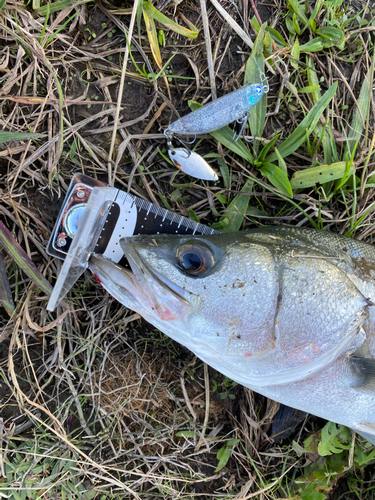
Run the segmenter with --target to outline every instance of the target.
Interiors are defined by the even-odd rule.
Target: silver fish
[[[101,256],[93,255],[89,263],[90,268],[105,288],[121,303],[139,313],[161,331],[187,347],[209,365],[237,382],[281,403],[352,428],[375,444],[375,249],[368,244],[323,231],[284,227],[268,227],[244,232],[203,236],[160,235],[125,238],[120,242],[132,270],[128,271]]]

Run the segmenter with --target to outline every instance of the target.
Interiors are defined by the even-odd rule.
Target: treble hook
[[[239,123],[241,125],[240,132],[239,130],[238,135],[234,130],[233,141],[236,142],[238,141],[242,134],[244,140],[247,142],[253,142],[254,139],[246,139],[245,134],[245,128],[248,120],[251,114],[249,110],[240,118],[235,122]]]

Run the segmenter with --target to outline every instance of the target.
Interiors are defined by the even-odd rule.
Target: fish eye
[[[262,91],[262,87],[261,86],[257,86],[256,89],[256,91],[260,94]]]
[[[210,249],[202,246],[187,244],[177,249],[176,255],[178,263],[179,268],[185,272],[190,275],[197,276],[202,274],[209,270],[213,266],[214,262],[214,258],[212,253]]]

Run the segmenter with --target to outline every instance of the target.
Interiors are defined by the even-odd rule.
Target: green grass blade
[[[334,96],[337,88],[338,83],[336,81],[314,106],[302,121],[292,133],[278,148],[279,152],[283,158],[288,156],[295,151],[302,145],[306,138],[306,132],[309,136],[317,125],[322,114]],[[267,159],[268,163],[278,159],[276,153],[272,153]]]
[[[15,311],[15,307],[8,278],[3,258],[3,257],[0,251],[0,306],[4,307],[7,312],[9,316],[13,316]]]
[[[36,285],[36,286],[49,295],[51,294],[53,288],[51,284],[46,280],[37,267],[31,260],[26,253],[21,247],[11,233],[0,220],[0,244],[11,258],[13,259],[23,273],[24,272]]]
[[[252,155],[246,146],[244,142],[240,139],[235,142],[233,140],[234,131],[228,126],[226,126],[221,129],[211,132],[210,135],[212,136],[219,142],[224,146],[244,159],[252,164],[254,163],[254,159]]]
[[[343,158],[345,159],[347,153],[351,154],[355,141],[361,138],[363,130],[365,127],[365,121],[367,118],[369,112],[371,99],[371,91],[373,84],[374,58],[371,67],[364,79],[361,88],[360,94],[358,98],[358,106],[354,111],[347,142]]]
[[[0,143],[3,143],[8,142],[14,140],[27,140],[40,138],[45,137],[45,134],[39,133],[25,133],[9,132],[3,131],[1,132],[0,133]]]
[[[42,45],[46,29],[48,24],[49,16],[49,8],[50,4],[48,2],[47,7],[47,12],[45,18],[45,20],[42,31],[38,40],[39,44]]]
[[[311,92],[314,103],[317,103],[321,97],[320,85],[318,77],[316,71],[314,60],[312,56],[310,56],[306,55],[307,75],[309,86],[314,88]]]
[[[254,183],[253,179],[248,179],[241,190],[241,191],[230,203],[224,214],[224,218],[228,218],[228,223],[222,231],[225,232],[234,232],[239,230],[241,226],[249,204],[250,196],[249,194],[240,194],[242,193],[251,191]]]
[[[273,193],[273,194],[278,196],[281,199],[283,199],[300,211],[303,215],[310,223],[313,228],[318,229],[320,228],[318,226],[305,210],[300,206],[302,202],[298,203],[294,202],[293,200],[286,196],[275,191],[268,185],[267,185],[259,179],[253,176],[252,180],[265,189],[269,192]]]
[[[60,32],[65,29],[66,26],[77,16],[78,12],[75,12],[72,16],[65,21],[47,40],[44,46],[45,47],[46,47],[52,42],[59,32]]]
[[[143,11],[143,15],[146,27],[148,37],[152,54],[153,54],[154,59],[157,64],[159,68],[162,68],[162,61],[156,28],[154,20],[149,14],[149,13],[144,7]]]
[[[263,48],[266,25],[263,23],[255,40],[252,52],[246,64],[244,84],[260,82],[260,73],[264,71],[264,63]],[[261,136],[264,127],[266,114],[267,102],[267,94],[264,94],[260,102],[256,106],[251,109],[251,114],[248,122],[250,126],[251,134],[254,136]],[[255,140],[253,144],[254,150],[257,154],[258,153],[260,142],[259,140]]]
[[[307,74],[308,82],[311,89],[311,96],[315,104],[319,101],[321,97],[321,93],[319,81],[316,71],[314,60],[312,56],[306,56]],[[330,138],[329,132],[325,129],[318,123],[314,131],[315,135],[320,135],[322,138],[322,143],[324,154],[324,163],[328,165],[329,164],[333,163],[334,159],[332,153],[332,144]]]
[[[181,26],[157,10],[152,4],[150,0],[143,1],[143,8],[151,18],[162,24],[167,28],[172,30],[185,37],[190,38],[195,38],[199,35],[199,30],[193,25],[189,21],[189,24],[192,29],[188,29]]]
[[[321,184],[343,178],[346,173],[346,161],[342,161],[328,165],[324,165],[305,169],[294,173],[291,179],[291,185],[292,189],[302,189],[315,186],[319,183]],[[354,167],[353,164],[350,168],[350,174],[354,173]]]
[[[52,2],[39,8],[34,9],[39,15],[44,16],[48,13],[47,12],[51,13],[58,12],[69,7],[73,6],[73,5],[77,7],[82,4],[88,3],[92,0],[81,0],[77,2],[76,2],[69,0],[60,0],[62,1]]]

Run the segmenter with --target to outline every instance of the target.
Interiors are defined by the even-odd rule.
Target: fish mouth
[[[137,248],[149,248],[153,243],[151,238],[146,238],[142,241],[137,240],[137,247],[132,240],[134,238],[124,238],[120,240],[120,244],[133,274],[132,280],[139,292],[136,299],[143,304],[151,306],[149,313],[155,314],[161,319],[166,321],[180,318],[191,312],[192,306],[189,300],[191,293],[186,290],[175,283],[144,261]],[[124,269],[124,272],[130,273]]]
[[[145,262],[144,261],[135,247],[131,243],[127,238],[121,239],[121,245],[133,273],[141,286],[148,286],[147,275],[151,275],[156,280],[168,288],[183,299],[185,299],[188,293],[185,289],[174,283],[165,276],[154,269]],[[144,246],[148,245],[144,242]]]
[[[118,265],[101,255],[92,255],[89,264],[91,270],[97,279],[110,294],[127,307],[139,313],[147,319],[169,321],[184,318],[193,308],[191,301],[192,294],[172,281],[154,268],[139,254],[142,249],[150,251],[150,245],[155,245],[151,238],[140,239],[130,238],[124,238],[119,242],[131,268],[131,271]]]

